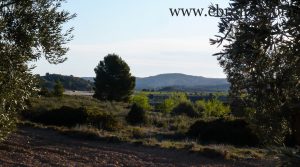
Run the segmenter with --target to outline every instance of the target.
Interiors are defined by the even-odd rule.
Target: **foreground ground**
[[[17,132],[13,134],[4,142],[0,143],[0,165],[3,166],[140,166],[161,166],[165,167],[170,166],[273,166],[272,162],[256,160],[258,161],[249,161],[245,160],[241,161],[227,161],[220,159],[211,159],[201,156],[196,153],[191,153],[183,151],[169,150],[140,146],[129,144],[123,144],[109,143],[92,140],[86,140],[77,138],[73,138],[60,134],[53,130],[49,130],[30,127],[21,127]]]

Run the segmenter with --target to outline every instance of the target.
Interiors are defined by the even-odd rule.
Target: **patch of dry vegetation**
[[[61,126],[51,126],[31,122],[25,119],[19,124],[21,125],[32,126],[47,129],[52,129],[62,134],[70,136],[94,140],[99,140],[113,142],[123,142],[152,147],[156,147],[170,149],[187,150],[191,152],[198,153],[204,156],[212,158],[218,158],[234,160],[235,159],[272,159],[275,157],[268,149],[249,147],[240,147],[224,144],[204,144],[196,138],[191,138],[186,135],[189,129],[199,118],[194,118],[182,115],[174,115],[156,112],[147,111],[147,124],[129,125],[126,120],[126,117],[130,109],[130,105],[125,103],[107,102],[103,102],[87,97],[71,96],[67,96],[63,98],[45,97],[32,99],[31,104],[31,111],[27,112],[40,112],[39,108],[43,108],[46,110],[51,110],[67,106],[74,108],[85,108],[87,112],[100,115],[104,113],[110,114],[118,121],[116,130],[110,130],[99,126],[95,126],[91,123],[79,124],[71,127]]]

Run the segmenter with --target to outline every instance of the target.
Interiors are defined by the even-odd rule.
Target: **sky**
[[[171,17],[170,8],[205,8],[204,13],[208,11],[209,4],[217,4],[221,7],[226,7],[228,3],[226,0],[213,0],[209,1],[195,0],[153,0],[149,1],[143,0],[69,0],[61,7],[72,13],[76,13],[77,17],[66,24],[65,29],[69,27],[74,27],[74,39],[67,45],[70,49],[66,56],[68,60],[60,65],[53,65],[42,59],[35,63],[36,67],[32,73],[43,75],[47,72],[66,75],[72,75],[80,77],[95,77],[94,69],[101,60],[108,54],[114,53],[120,56],[130,66],[132,74],[137,77],[144,77],[167,73],[182,73],[192,75],[217,78],[222,78],[226,77],[213,54],[222,49],[209,44],[209,39],[214,37],[218,32],[218,23],[219,19],[215,17],[197,17],[193,16],[187,17]]]

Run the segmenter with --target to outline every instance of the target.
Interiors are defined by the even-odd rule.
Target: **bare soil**
[[[201,156],[196,153],[190,153],[186,151],[178,150],[170,150],[151,147],[139,146],[131,144],[117,143],[109,143],[101,141],[89,140],[74,138],[61,134],[53,130],[49,130],[30,127],[21,127],[17,132],[13,134],[5,141],[0,144],[0,166],[8,167],[13,166],[35,167],[60,166],[106,166],[108,167],[121,166],[140,167],[145,166],[154,167],[185,166],[273,166],[272,162],[259,160],[228,161],[220,159],[212,159]]]

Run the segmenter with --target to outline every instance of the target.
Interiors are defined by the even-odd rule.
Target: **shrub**
[[[146,134],[143,130],[143,129],[136,127],[135,127],[131,129],[131,137],[138,139],[141,139],[146,137],[147,135]]]
[[[199,114],[196,110],[191,102],[182,102],[178,104],[172,111],[172,115],[185,115],[189,117],[198,117],[199,115]]]
[[[87,119],[87,113],[85,108],[75,108],[64,106],[60,107],[62,108],[50,110],[46,110],[45,108],[40,108],[33,112],[27,113],[28,112],[23,113],[23,116],[28,119],[34,122],[43,123],[41,124],[49,125],[64,126],[71,127],[76,125],[85,123]]]
[[[152,108],[149,103],[149,98],[144,94],[138,94],[133,96],[132,96],[131,100],[130,100],[132,104],[135,104],[141,107],[145,110],[151,110]]]
[[[50,97],[51,96],[51,92],[49,91],[47,87],[42,87],[38,93],[38,95],[46,97]]]
[[[130,111],[129,112],[126,118],[126,119],[129,124],[135,125],[142,124],[146,124],[148,122],[148,118],[144,109],[141,107],[135,104],[133,104]]]
[[[117,116],[107,113],[94,113],[88,116],[88,123],[95,127],[99,129],[105,129],[103,130],[113,131],[119,129],[121,127],[119,123],[119,120],[115,117]]]
[[[162,103],[157,106],[157,110],[163,113],[170,113],[173,109],[175,106],[175,102],[171,99],[165,99]]]
[[[58,97],[62,97],[64,92],[64,88],[62,83],[60,81],[56,81],[56,83],[54,87],[53,94],[54,96]]]
[[[199,100],[201,101],[196,101],[194,106],[198,113],[202,116],[204,115],[205,109],[205,101],[203,100]]]
[[[164,100],[162,103],[157,106],[157,110],[158,110],[163,113],[171,113],[174,108],[179,104],[182,102],[189,102],[189,101],[186,94],[184,93],[172,93],[170,97],[169,98]]]
[[[201,113],[202,116],[206,115],[204,113],[207,107],[206,106],[206,101],[204,100],[199,100],[195,102],[195,108],[199,111],[197,112]]]
[[[163,113],[155,112],[151,112],[151,114],[150,112],[148,116],[149,118],[149,123],[151,123],[151,125],[152,125],[159,128],[167,128],[168,126],[168,124],[167,117],[162,114]]]
[[[191,126],[188,132],[188,136],[194,137],[203,142],[207,143],[211,143],[211,142],[232,144],[242,146],[246,145],[249,146],[255,146],[260,144],[259,138],[257,136],[251,128],[249,123],[242,119],[226,119],[222,118],[220,119],[207,121],[201,120],[198,121]]]
[[[170,97],[170,99],[172,99],[175,103],[175,105],[177,105],[182,102],[186,102],[189,101],[186,93],[172,93]]]
[[[195,104],[197,109],[199,109],[203,111],[201,112],[203,117],[223,117],[229,114],[230,112],[230,107],[225,105],[220,101],[216,99],[214,99],[207,101],[207,102],[203,100],[197,101]]]
[[[177,116],[173,117],[168,121],[169,129],[169,130],[174,131],[176,131],[178,133],[186,133],[186,132],[189,128],[193,121],[191,118],[184,116]]]

